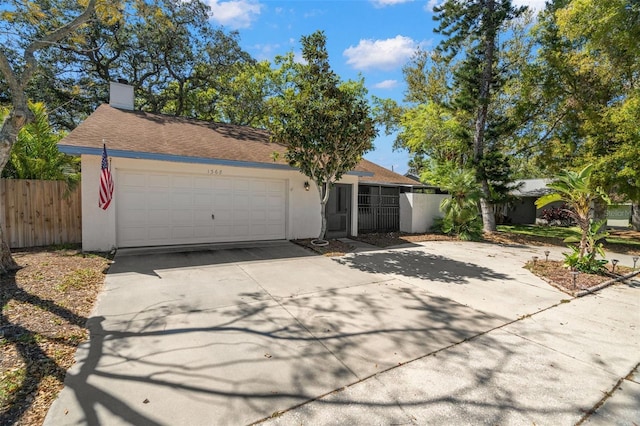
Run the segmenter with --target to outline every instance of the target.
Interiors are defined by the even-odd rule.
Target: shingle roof
[[[81,124],[60,141],[59,145],[69,151],[68,147],[77,148],[91,148],[99,155],[104,140],[109,151],[156,154],[174,157],[204,158],[287,166],[284,155],[287,149],[283,146],[269,141],[269,132],[249,127],[209,122],[186,118],[136,111],[122,110],[103,104]],[[420,183],[364,159],[355,168],[355,172],[364,172],[373,176],[360,176],[360,182],[367,183],[420,186]],[[273,153],[279,153],[277,160],[273,160]]]
[[[413,186],[424,186],[420,183],[407,177],[394,172],[369,161],[364,159],[362,159],[355,169],[356,171],[373,173],[373,176],[359,176],[359,183],[400,185]]]
[[[250,127],[208,122],[193,119],[135,111],[124,111],[105,104],[100,106],[82,123],[59,142],[60,145],[76,147],[101,148],[104,138],[108,150],[117,150],[144,153],[160,154],[183,157],[213,158],[227,160],[274,164],[273,152],[281,154],[275,163],[286,165],[284,157],[285,147],[270,142],[268,132]]]

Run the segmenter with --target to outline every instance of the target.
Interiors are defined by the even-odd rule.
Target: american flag
[[[98,206],[104,210],[108,208],[112,199],[114,185],[108,161],[108,158],[105,144],[103,144],[103,150],[101,166],[101,171],[99,189],[99,199]]]

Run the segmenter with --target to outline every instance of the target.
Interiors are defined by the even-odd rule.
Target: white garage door
[[[286,186],[284,180],[172,174],[119,170],[116,183],[117,209],[117,242],[119,247],[130,247],[219,242],[285,239],[285,193]]]

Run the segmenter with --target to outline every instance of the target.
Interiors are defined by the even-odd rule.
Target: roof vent
[[[134,110],[134,90],[133,86],[119,82],[110,82],[110,99],[109,104],[113,107],[126,110]],[[122,81],[127,81],[125,80],[119,80]]]

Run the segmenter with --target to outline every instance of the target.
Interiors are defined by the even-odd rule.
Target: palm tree
[[[591,255],[595,247],[589,247],[588,238],[589,234],[593,229],[592,221],[590,217],[590,211],[593,203],[601,199],[609,205],[610,201],[606,193],[599,187],[593,189],[590,182],[591,175],[594,165],[590,164],[583,168],[580,172],[569,171],[565,171],[558,175],[554,181],[546,186],[555,191],[537,199],[535,204],[537,208],[541,208],[553,202],[562,201],[567,204],[569,208],[565,210],[575,221],[582,232],[579,248],[579,257],[583,258],[587,255]],[[597,226],[596,233],[601,226]]]
[[[439,178],[439,186],[450,194],[451,198],[446,198],[441,202],[440,209],[444,215],[442,222],[442,231],[447,234],[452,233],[457,234],[460,239],[467,240],[478,239],[482,232],[482,223],[479,215],[478,203],[481,196],[481,192],[476,180],[475,175],[473,171],[454,168],[449,170]]]

